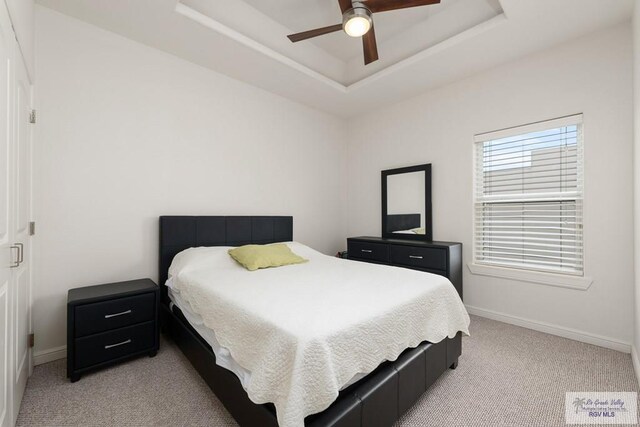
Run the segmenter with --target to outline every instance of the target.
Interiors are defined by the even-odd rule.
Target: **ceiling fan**
[[[379,59],[375,34],[372,16],[373,13],[389,11],[400,9],[437,4],[441,2],[439,0],[338,0],[339,5],[343,16],[342,23],[330,26],[307,31],[290,35],[288,37],[293,43],[342,30],[348,35],[352,37],[362,37],[363,43],[365,66]]]

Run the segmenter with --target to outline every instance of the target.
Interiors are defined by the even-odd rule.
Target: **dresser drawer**
[[[438,248],[428,248],[397,245],[391,245],[390,253],[391,259],[391,263],[401,265],[418,267],[427,269],[442,270],[446,270],[447,253],[446,249]]]
[[[126,327],[82,338],[75,339],[75,368],[80,369],[92,366],[94,365],[153,348],[155,344],[155,322],[151,321],[140,324]]]
[[[369,260],[381,262],[389,262],[389,246],[384,244],[371,243],[367,242],[348,241],[348,258]]]
[[[75,325],[76,337],[84,336],[96,333],[139,323],[151,320],[155,318],[155,293],[146,293],[141,295],[119,298],[102,302],[80,305],[75,308]]]

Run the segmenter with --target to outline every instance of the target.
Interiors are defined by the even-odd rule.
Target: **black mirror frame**
[[[431,186],[432,180],[431,176],[432,168],[431,164],[420,165],[386,170],[381,171],[382,197],[382,237],[385,238],[403,240],[412,240],[433,241],[432,212],[432,190]],[[425,235],[418,235],[402,234],[401,236],[387,231],[387,176],[416,172],[420,172],[425,171]]]

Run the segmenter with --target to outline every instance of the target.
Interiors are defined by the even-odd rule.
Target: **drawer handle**
[[[129,344],[133,341],[130,339],[127,340],[119,343],[109,345],[105,345],[104,347],[105,349],[109,349],[115,347],[121,346],[124,345]]]
[[[120,316],[133,313],[131,309],[125,311],[117,313],[105,315],[104,318],[107,319],[114,317]]]
[[[374,252],[372,250],[368,250],[363,249],[360,251],[366,253],[370,253]]]
[[[419,256],[411,255],[409,257],[413,259],[423,259],[423,256]]]

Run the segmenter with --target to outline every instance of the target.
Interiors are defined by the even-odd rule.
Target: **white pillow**
[[[204,247],[190,248],[180,252],[174,258],[168,271],[168,276],[169,278],[177,276],[183,271],[205,265],[221,265],[230,264],[229,259],[228,250],[232,248],[231,246],[217,246],[215,247]]]

